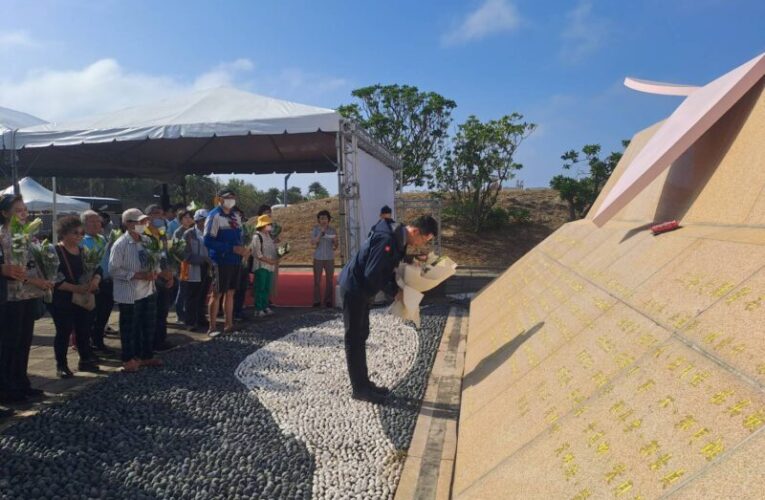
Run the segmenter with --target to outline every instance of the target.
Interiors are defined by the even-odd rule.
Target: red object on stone
[[[655,235],[674,230],[679,228],[680,226],[677,220],[670,221],[655,225],[651,227],[651,232]]]

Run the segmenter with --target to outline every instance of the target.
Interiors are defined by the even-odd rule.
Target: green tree
[[[257,189],[252,184],[248,183],[241,179],[235,178],[230,178],[225,186],[225,188],[233,190],[237,196],[237,204],[242,211],[249,217],[257,213],[257,209],[261,202],[261,195]]]
[[[281,203],[282,193],[281,189],[275,188],[271,188],[266,192],[264,202],[262,203],[270,205],[275,205]]]
[[[392,152],[400,157],[403,163],[403,185],[423,186],[429,178],[429,168],[442,157],[448,135],[448,128],[452,122],[451,113],[457,103],[434,92],[422,92],[416,86],[402,85],[382,85],[378,84],[353,90],[352,95],[360,102],[340,106],[337,111],[345,117],[354,119],[377,140]]]
[[[447,194],[461,219],[475,231],[483,230],[491,218],[503,183],[513,177],[513,172],[522,168],[521,164],[514,162],[513,157],[518,147],[535,129],[537,125],[523,121],[523,116],[516,112],[496,120],[482,122],[476,117],[471,115],[464,123],[460,124],[451,149],[447,154],[444,162],[435,169],[435,179],[438,187]]]
[[[315,199],[320,199],[329,197],[329,193],[327,190],[320,182],[317,181],[310,184],[308,188],[307,192],[310,198]]]
[[[301,189],[297,186],[293,186],[287,189],[287,200],[282,200],[282,203],[286,205],[289,204],[293,204],[298,203],[304,200]],[[281,194],[283,198],[283,193],[281,193]]]
[[[592,206],[623,155],[623,151],[617,152],[612,152],[604,159],[600,158],[601,148],[600,144],[589,144],[582,147],[581,152],[574,150],[567,151],[560,157],[564,161],[563,169],[570,170],[574,166],[586,162],[589,171],[578,171],[576,176],[556,175],[550,182],[550,186],[559,192],[560,199],[567,203],[569,211],[569,219],[573,221],[584,217]],[[629,144],[630,140],[623,140],[622,145],[625,149]]]

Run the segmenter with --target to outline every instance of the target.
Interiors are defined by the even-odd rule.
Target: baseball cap
[[[140,209],[136,208],[132,208],[125,210],[122,214],[122,223],[125,224],[129,222],[139,222],[143,220],[148,218]]]
[[[203,209],[197,209],[194,214],[194,221],[196,222],[200,220],[202,220],[208,217],[208,212],[207,210],[202,208]]]

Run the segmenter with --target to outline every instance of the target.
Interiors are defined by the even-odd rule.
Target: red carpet
[[[277,294],[273,301],[276,306],[298,307],[310,307],[313,302],[313,273],[303,272],[289,272],[281,269],[278,277]],[[322,292],[321,297],[324,298],[324,283],[326,278],[323,277],[321,287]],[[338,274],[335,274],[334,283],[337,284]]]

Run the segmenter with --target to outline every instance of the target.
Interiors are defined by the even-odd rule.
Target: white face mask
[[[141,234],[144,233],[147,227],[146,225],[142,224],[136,224],[134,227],[134,231],[137,233]]]
[[[236,200],[234,199],[224,199],[223,206],[226,208],[233,208],[236,204]]]

